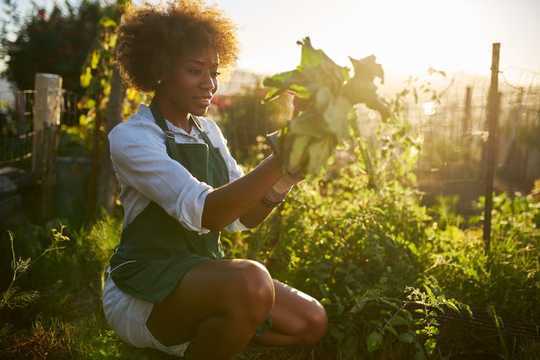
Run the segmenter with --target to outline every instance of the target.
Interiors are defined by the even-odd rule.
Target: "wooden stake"
[[[498,90],[499,59],[500,51],[500,43],[494,43],[492,47],[491,81],[488,102],[487,122],[489,135],[486,145],[486,167],[485,190],[485,201],[484,214],[483,235],[485,251],[488,254],[490,250],[491,234],[491,214],[493,206],[493,186],[495,173],[497,130],[501,95]]]

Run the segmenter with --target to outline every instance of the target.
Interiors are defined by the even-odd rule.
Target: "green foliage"
[[[357,136],[352,139],[357,145],[355,152],[360,160],[360,165],[368,177],[368,187],[378,189],[388,182],[397,181],[405,185],[411,186],[415,185],[416,179],[414,172],[420,152],[422,144],[422,138],[414,133],[410,123],[396,114],[387,122],[379,124],[372,136],[362,135],[357,127],[355,131]]]
[[[540,313],[536,299],[540,289],[538,256],[539,206],[531,197],[501,195],[495,198],[493,251],[488,258],[483,252],[480,218],[467,225],[454,210],[456,199],[440,198],[437,205],[428,209],[420,204],[421,194],[407,186],[420,146],[407,121],[381,123],[374,140],[355,138],[362,146],[354,152],[359,160],[339,169],[330,177],[326,174],[311,178],[293,189],[286,202],[264,223],[251,233],[227,242],[231,254],[264,261],[273,276],[319,299],[327,310],[330,320],[329,330],[319,350],[343,359],[385,358],[402,359],[444,358],[458,352],[471,355],[477,351],[514,358],[532,356],[537,345],[525,338],[509,338],[502,324],[537,318]],[[473,307],[477,316],[484,313],[488,306],[497,313],[488,324],[500,340],[494,344],[488,342],[471,344],[461,335],[467,332],[466,324],[472,323]],[[452,319],[461,319],[457,328]]]
[[[119,219],[105,217],[90,228],[83,228],[70,234],[66,226],[53,224],[42,227],[34,227],[35,231],[27,235],[22,227],[15,232],[23,236],[10,237],[13,251],[13,280],[6,289],[0,293],[0,319],[6,320],[0,327],[0,359],[34,358],[97,359],[122,358],[149,359],[153,356],[137,355],[127,355],[132,350],[108,330],[101,311],[101,303],[102,273],[113,248],[119,240],[121,225]],[[15,247],[28,254],[40,254],[33,258],[16,258]],[[39,245],[34,248],[24,246],[20,242],[24,240]]]
[[[301,184],[271,218],[254,231],[238,234],[227,234],[223,238],[228,254],[235,257],[250,257],[265,262],[273,276],[317,298],[324,304],[330,319],[329,330],[322,343],[314,349],[251,349],[238,357],[242,359],[307,359],[311,358],[370,359],[441,359],[457,353],[470,354],[479,350],[512,358],[532,358],[537,348],[535,343],[509,340],[503,326],[514,319],[537,317],[539,312],[534,294],[538,292],[538,224],[538,205],[526,197],[497,197],[494,217],[497,239],[508,237],[507,242],[495,243],[490,258],[483,254],[481,233],[476,225],[466,230],[460,229],[453,220],[450,202],[432,212],[420,205],[420,194],[402,185],[395,178],[384,183],[377,189],[368,187],[368,178],[359,162],[339,170],[339,177],[331,182],[321,177]],[[120,236],[121,220],[106,216],[93,226],[70,234],[70,240],[56,243],[65,249],[61,252],[51,252],[33,265],[35,278],[21,285],[21,291],[39,290],[43,296],[34,301],[31,326],[15,322],[0,327],[0,357],[8,359],[46,351],[54,358],[117,359],[125,358],[144,359],[160,358],[160,353],[135,349],[123,343],[106,324],[101,311],[101,272]],[[448,329],[446,319],[452,316],[467,320],[471,315],[471,308],[486,308],[488,303],[498,343],[491,348],[468,348],[458,340],[465,329],[460,328],[454,333]],[[61,239],[66,236],[66,228],[56,226],[46,232]],[[511,223],[499,223],[508,218]]]
[[[59,156],[88,157],[92,146],[92,139],[91,134],[87,131],[86,126],[88,124],[81,124],[81,126],[67,126],[62,124],[60,127],[60,133],[57,154]]]
[[[119,241],[121,228],[120,224],[120,220],[113,217],[104,217],[102,220],[98,221],[88,229],[84,227],[72,233],[72,238],[66,250],[70,252],[70,256],[55,256],[40,265],[39,269],[42,273],[47,274],[47,279],[56,278],[62,280],[56,286],[66,286],[69,288],[77,287],[84,278],[85,290],[97,296],[100,292],[102,287],[102,280],[99,275],[104,271],[106,262],[112,253],[112,250]],[[56,310],[62,312],[62,304],[57,304]],[[66,268],[71,269],[68,274],[64,272]],[[68,299],[73,295],[69,294]]]
[[[450,226],[459,227],[463,224],[464,220],[462,216],[456,213],[457,204],[460,198],[456,195],[454,196],[436,196],[436,202],[430,210],[430,212],[433,216],[438,225],[441,229],[445,229]]]
[[[410,312],[402,307],[407,286],[418,286],[423,269],[423,255],[419,250],[428,239],[424,223],[430,219],[425,210],[418,205],[416,192],[404,189],[397,182],[391,183],[379,191],[367,188],[367,178],[361,175],[359,165],[348,167],[353,174],[347,175],[344,169],[341,177],[326,185],[325,196],[320,196],[321,188],[317,181],[313,181],[297,189],[280,211],[280,219],[278,225],[271,221],[264,225],[253,235],[253,239],[264,239],[255,257],[265,259],[273,275],[318,298],[325,305],[332,324],[326,344],[344,358],[360,358],[381,348],[390,349],[393,339],[407,340],[418,328]],[[407,327],[395,329],[391,323],[384,325],[397,310],[400,317],[408,317]],[[274,248],[267,249],[266,244],[275,242],[277,236],[279,240]],[[402,341],[396,347],[402,350],[409,344]]]
[[[86,149],[93,150],[95,154],[102,153],[107,145],[106,138],[107,128],[105,119],[107,115],[106,111],[110,95],[113,76],[116,66],[114,62],[114,53],[117,41],[116,30],[120,22],[121,17],[129,1],[125,0],[118,0],[99,18],[97,31],[94,43],[86,54],[86,58],[79,73],[79,82],[83,90],[82,95],[77,105],[83,112],[79,118],[79,127],[66,133],[71,139],[75,139],[84,144]],[[148,94],[142,93],[132,88],[127,88],[125,94],[122,110],[123,118],[126,118],[134,112],[140,103],[146,102]]]
[[[445,94],[451,87],[454,82],[454,79],[449,79],[445,88],[441,90],[436,90],[430,80],[420,78],[416,76],[410,76],[405,82],[404,88],[397,92],[391,100],[390,103],[391,112],[402,113],[407,104],[411,99],[416,105],[420,102],[431,101],[439,105],[441,104],[442,99]],[[427,69],[427,76],[430,77],[447,79],[447,75],[444,71],[431,68]]]
[[[265,90],[258,84],[250,88],[245,88],[233,95],[223,97],[217,96],[217,102],[216,107],[219,119],[218,124],[222,130],[227,141],[228,147],[235,158],[240,163],[247,166],[256,165],[261,159],[256,157],[266,152],[262,148],[255,152],[250,148],[253,146],[261,146],[259,137],[279,127],[284,120],[286,109],[286,105],[279,102],[263,103]],[[255,155],[256,158],[250,159],[250,155]],[[257,163],[252,163],[253,159]]]
[[[483,288],[486,301],[490,299],[499,299],[497,309],[499,313],[506,315],[510,313],[523,318],[534,318],[540,312],[540,304],[535,300],[540,292],[540,259],[538,255],[540,251],[540,203],[532,201],[531,197],[518,194],[512,196],[502,193],[494,197],[494,207],[492,215],[492,249],[487,258],[486,271],[489,276]],[[483,207],[483,198],[476,204]]]
[[[271,135],[271,141],[276,143],[276,151],[282,155],[284,170],[293,173],[300,171],[304,173],[317,174],[333,154],[336,146],[350,139],[350,126],[356,126],[356,115],[353,104],[362,103],[379,112],[385,120],[389,115],[386,107],[378,97],[373,82],[375,77],[383,77],[382,67],[374,62],[376,57],[372,56],[359,60],[351,59],[355,69],[355,76],[351,79],[348,68],[339,66],[321,50],[313,48],[309,36],[297,43],[301,46],[301,58],[300,63],[295,70],[274,75],[265,79],[263,83],[270,89],[264,100],[272,100],[286,92],[291,92],[299,98],[300,112],[280,131]]]

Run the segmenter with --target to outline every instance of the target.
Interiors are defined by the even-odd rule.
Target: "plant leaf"
[[[370,353],[375,351],[381,346],[383,338],[381,334],[377,331],[372,331],[374,332],[370,333],[366,340],[367,348],[368,352],[370,352]]]
[[[337,137],[340,140],[345,139],[348,134],[348,114],[352,109],[352,105],[345,97],[339,96],[331,101],[323,115],[325,121],[328,126]]]
[[[311,143],[310,144],[308,150],[309,154],[309,158],[307,166],[307,172],[313,174],[317,174],[320,170],[327,162],[336,146],[336,142],[332,136],[327,136],[319,140]]]
[[[295,137],[289,157],[289,162],[288,166],[290,171],[292,172],[300,167],[302,158],[304,158],[306,154],[307,147],[312,137],[304,135],[300,135]]]
[[[317,138],[323,138],[323,137],[331,134],[331,133],[327,125],[322,119],[318,118],[312,113],[301,113],[299,116],[293,119],[289,123],[289,128],[291,133],[299,135],[308,135]]]
[[[407,332],[405,333],[401,333],[399,336],[399,340],[402,342],[410,344],[414,342],[414,334],[409,333],[411,332]]]

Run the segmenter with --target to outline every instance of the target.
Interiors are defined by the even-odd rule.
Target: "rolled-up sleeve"
[[[224,159],[228,169],[229,177],[230,182],[231,182],[243,176],[244,176],[244,171],[234,158],[230,152],[227,145],[227,141],[218,125],[214,121],[208,120],[206,121],[213,127],[213,131],[216,135],[219,144],[216,144],[220,150],[220,152]],[[224,228],[224,230],[228,232],[238,232],[248,230],[250,229],[242,223],[239,218],[238,218]]]
[[[202,227],[202,216],[206,197],[214,189],[210,185],[197,179],[182,165],[168,156],[163,140],[159,135],[159,129],[151,128],[158,125],[148,124],[142,124],[125,127],[121,124],[113,129],[109,134],[109,139],[111,158],[118,175],[125,184],[135,189],[147,198],[160,206],[171,216],[176,219],[185,227],[200,234],[207,233],[211,230]]]

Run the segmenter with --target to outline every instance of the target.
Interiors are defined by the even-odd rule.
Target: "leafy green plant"
[[[329,331],[318,351],[334,354],[341,359],[385,358],[400,359],[433,359],[446,358],[456,353],[469,354],[482,350],[487,354],[509,354],[510,358],[533,351],[535,343],[514,339],[512,350],[505,329],[503,342],[471,343],[461,335],[474,320],[472,309],[481,315],[488,304],[493,305],[499,319],[514,321],[530,318],[539,313],[535,300],[538,289],[537,223],[539,206],[530,197],[503,197],[495,201],[494,231],[500,239],[490,259],[483,254],[481,224],[477,222],[466,223],[455,211],[455,198],[441,198],[435,207],[428,209],[420,204],[422,195],[409,186],[413,180],[408,177],[415,164],[419,144],[414,139],[407,122],[390,121],[380,124],[377,134],[387,134],[388,140],[371,142],[359,137],[353,138],[370,151],[366,157],[358,146],[354,152],[359,160],[337,170],[331,179],[321,174],[293,189],[286,203],[279,207],[271,218],[253,232],[230,244],[239,244],[236,254],[264,261],[272,275],[318,298],[326,308],[330,319]],[[395,146],[391,151],[380,149],[384,141]],[[496,322],[487,322],[486,326],[497,332]]]
[[[376,87],[373,82],[376,77],[382,80],[384,76],[382,68],[376,61],[373,55],[360,60],[350,58],[355,70],[355,77],[350,77],[348,68],[339,66],[321,50],[313,48],[309,36],[297,43],[302,47],[301,64],[294,70],[274,75],[265,79],[263,84],[271,89],[264,99],[271,100],[276,98],[285,91],[291,92],[302,100],[301,111],[280,131],[274,134],[271,139],[284,159],[283,168],[290,172],[302,171],[306,173],[316,174],[328,161],[337,145],[350,138],[350,126],[356,126],[356,118],[353,104],[362,103],[381,113],[382,117],[386,118],[390,115],[383,101],[377,96]]]
[[[456,213],[456,207],[458,203],[459,199],[457,195],[455,196],[436,196],[436,202],[430,210],[439,227],[442,229],[446,229],[448,226],[452,226],[459,227],[464,223],[464,217]]]

